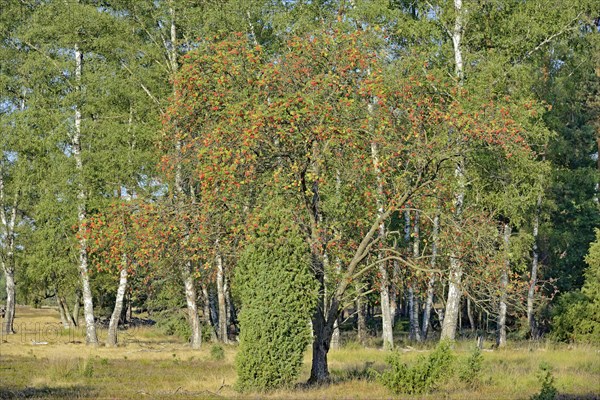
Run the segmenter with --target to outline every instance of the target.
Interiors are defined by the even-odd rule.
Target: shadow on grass
[[[556,400],[600,400],[600,394],[586,393],[588,394],[559,394],[556,398]]]
[[[95,398],[96,396],[89,387],[79,386],[73,386],[71,387],[63,387],[59,388],[53,387],[28,387],[21,389],[0,388],[0,399],[16,399],[31,398],[40,399],[44,398],[67,399]]]

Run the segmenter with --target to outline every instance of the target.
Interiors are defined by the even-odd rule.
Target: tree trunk
[[[329,310],[326,306],[325,271],[323,260],[323,255],[319,253],[318,249],[313,247],[311,257],[314,274],[319,286],[319,293],[316,308],[311,319],[313,334],[311,373],[308,384],[320,384],[329,382],[329,374],[327,356],[330,346],[333,330],[328,330],[326,316]],[[317,228],[319,222],[320,216],[318,209],[318,183],[313,183],[313,215],[311,235],[313,242],[320,240]]]
[[[15,228],[19,195],[17,191],[14,196],[12,207],[5,204],[4,179],[3,171],[0,169],[0,219],[4,230],[0,232],[2,239],[5,255],[4,259],[0,258],[0,264],[4,272],[6,281],[5,286],[7,296],[4,325],[4,332],[7,334],[14,334],[14,322],[16,306],[15,271]],[[10,208],[10,218],[6,213],[6,208]]]
[[[70,312],[68,304],[65,297],[57,294],[57,301],[60,314],[61,321],[65,329],[77,326]]]
[[[440,340],[455,340],[458,320],[458,316],[460,311],[461,287],[462,271],[462,266],[454,254],[450,258],[450,269],[449,284],[446,307],[445,309]]]
[[[434,297],[435,273],[431,273],[427,288],[427,295],[423,315],[422,330],[421,334],[424,341],[427,338],[431,313],[433,305]],[[435,270],[437,259],[437,251],[439,232],[439,214],[436,214],[434,218],[433,225],[432,250],[431,251],[431,268]]]
[[[324,308],[318,308],[315,312],[312,319],[313,337],[312,355],[311,374],[308,383],[311,384],[321,384],[329,382],[329,374],[327,357],[331,342],[332,330],[328,329],[326,321],[322,311]]]
[[[190,344],[192,349],[200,349],[202,340],[201,324],[200,323],[197,306],[197,294],[193,274],[192,274],[190,262],[186,263],[186,269],[184,275],[185,296],[187,305],[188,319],[190,325],[191,331]]]
[[[217,342],[217,337],[214,324],[213,325],[213,320],[211,316],[211,297],[210,297],[207,285],[202,285],[201,289],[204,299],[203,312],[205,324],[210,327],[211,337],[212,342]]]
[[[394,327],[397,320],[398,312],[398,292],[399,270],[399,263],[397,260],[393,260],[392,264],[393,268],[392,273],[392,280],[390,283],[390,312],[392,323],[392,327]]]
[[[506,300],[507,296],[508,278],[510,264],[509,253],[509,249],[511,230],[510,224],[508,222],[504,224],[503,237],[505,256],[504,267],[501,272],[501,295],[499,307],[498,324],[498,336],[497,341],[498,347],[504,347],[506,344],[506,323],[507,307]]]
[[[458,317],[460,312],[461,284],[463,272],[462,262],[457,251],[458,245],[455,246],[450,255],[449,288],[440,340],[455,340]],[[463,85],[464,73],[461,42],[463,30],[463,19],[462,0],[454,0],[454,6],[456,15],[452,35],[452,39],[455,63],[455,73],[459,87]],[[458,184],[458,189],[455,195],[455,219],[460,219],[465,195],[465,183],[464,162],[461,160],[457,162],[455,169],[455,174]]]
[[[383,261],[384,255],[381,251],[378,254],[378,267],[380,278],[380,295],[382,323],[382,336],[384,349],[392,349],[394,344],[393,339],[393,323],[390,304],[390,298],[389,289],[390,285],[388,273],[385,262]],[[379,163],[378,145],[372,141],[371,150],[372,160],[377,181],[377,190],[378,196],[377,200],[378,206],[378,216],[381,216],[385,211],[383,207],[383,185]],[[378,234],[382,241],[386,234],[385,225],[382,221],[379,227]],[[369,113],[373,114],[374,105],[370,102],[369,107]]]
[[[93,301],[88,272],[88,263],[87,242],[84,235],[86,215],[86,205],[87,197],[85,192],[83,167],[81,151],[82,151],[81,136],[81,116],[80,105],[75,105],[75,131],[72,140],[73,154],[76,165],[76,170],[78,174],[78,202],[77,206],[78,210],[79,237],[79,269],[82,285],[82,291],[84,307],[84,316],[86,323],[86,343],[89,345],[98,345],[93,307]],[[75,77],[77,84],[77,91],[81,93],[81,80],[83,59],[83,55],[76,44],[75,49],[75,58],[76,64],[75,73]]]
[[[229,283],[226,279],[225,281],[225,286],[224,290],[227,310],[227,326],[230,331],[229,333],[237,336],[238,327],[237,326],[237,315],[235,305],[231,296],[231,291]]]
[[[81,297],[79,291],[77,291],[75,295],[75,299],[73,307],[72,317],[73,325],[74,327],[79,326],[79,320]]]
[[[471,301],[470,298],[467,297],[466,302],[467,311],[467,315],[469,320],[471,330],[474,331],[476,330],[476,327],[474,318],[471,305]]]
[[[16,301],[15,303],[16,295],[15,290],[14,269],[8,268],[5,267],[6,289],[7,296],[6,305],[4,324],[4,334],[15,334],[14,325],[15,309]]]
[[[537,340],[539,336],[538,335],[537,322],[534,313],[534,296],[537,283],[537,279],[539,256],[538,245],[537,245],[539,226],[539,219],[541,207],[542,197],[540,194],[537,200],[537,204],[533,226],[533,249],[531,273],[530,281],[528,290],[527,305],[527,315],[531,337],[533,340]]]
[[[362,286],[359,282],[356,286],[357,297],[356,298],[357,325],[357,340],[363,345],[366,343],[367,333],[365,309],[364,301],[362,293]]]
[[[413,278],[409,288],[409,339],[419,342],[422,342],[419,320],[419,303],[418,296],[415,290],[416,284],[416,280]],[[413,228],[413,256],[416,260],[420,256],[419,221],[419,213],[417,210],[415,213]]]
[[[188,320],[192,331],[190,341],[192,350],[201,348],[201,327],[198,313],[197,302],[197,294],[193,275],[192,274],[192,266],[190,261],[184,261],[181,266],[184,282],[184,288],[187,306]],[[178,72],[177,47],[177,39],[176,16],[174,6],[174,1],[170,0],[168,4],[169,8],[170,24],[170,43],[164,41],[168,59],[171,74],[174,75]],[[174,184],[176,197],[180,213],[184,206],[186,194],[184,188],[184,180],[182,174],[182,170],[181,157],[183,145],[183,141],[180,137],[176,143],[176,154],[179,159],[175,168],[175,180]],[[175,86],[173,85],[172,89],[175,94]]]
[[[227,310],[224,291],[225,282],[223,261],[222,257],[219,253],[216,258],[217,274],[217,288],[218,310],[219,317],[218,320],[218,336],[220,341],[224,343],[228,343],[227,320]]]
[[[420,309],[419,304],[419,300],[415,294],[412,286],[408,288],[409,306],[409,339],[414,341],[421,342],[422,340],[420,329],[419,318],[419,313]]]
[[[337,319],[334,323],[333,331],[332,335],[331,344],[330,348],[335,350],[340,349],[341,345],[340,336],[339,323]]]
[[[120,272],[120,277],[114,308],[109,324],[106,346],[111,347],[117,346],[118,340],[118,327],[122,312],[125,294],[128,278],[127,264],[125,261]]]
[[[57,304],[60,317],[61,323],[62,324],[64,329],[69,329],[70,327],[69,320],[68,322],[67,315],[68,313],[66,312],[64,307],[65,303],[65,301],[62,297],[57,294],[56,296],[57,298]]]

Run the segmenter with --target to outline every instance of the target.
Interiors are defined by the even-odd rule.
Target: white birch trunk
[[[114,307],[109,324],[106,346],[111,347],[117,346],[118,340],[118,326],[122,311],[128,279],[128,275],[126,257],[127,256],[123,255],[124,261],[120,272],[118,288]]]
[[[227,324],[227,310],[224,290],[225,282],[223,261],[222,257],[219,253],[216,257],[217,275],[217,289],[218,311],[219,315],[218,322],[218,334],[219,340],[224,343],[228,343]]]
[[[415,279],[413,279],[410,285],[408,294],[409,298],[409,338],[418,342],[422,342],[419,320],[419,302],[418,295],[415,290],[416,284]],[[419,226],[419,212],[415,211],[413,230],[413,256],[416,260],[420,255]]]
[[[340,340],[340,333],[338,321],[339,320],[335,320],[334,323],[333,331],[331,341],[330,349],[336,349],[334,350],[340,349],[341,345]]]
[[[188,262],[184,271],[184,281],[186,304],[187,304],[188,320],[190,325],[191,331],[190,344],[192,349],[200,349],[202,341],[202,337],[201,326],[198,313],[196,287],[191,269],[191,264]]]
[[[83,234],[86,217],[86,206],[87,198],[85,190],[82,158],[81,129],[81,111],[78,103],[75,107],[75,131],[72,138],[73,155],[76,163],[76,170],[79,176],[78,189],[79,190],[77,198],[78,220],[80,236],[79,243],[79,269],[82,285],[82,292],[84,307],[84,317],[86,324],[86,343],[90,345],[98,345],[98,340],[96,331],[93,307],[93,301],[88,272],[88,264],[87,241]],[[75,49],[75,59],[76,63],[75,76],[78,92],[81,93],[81,79],[82,73],[83,55],[76,44]]]
[[[460,313],[460,301],[462,290],[461,286],[463,271],[462,263],[456,249],[453,249],[450,255],[449,288],[441,335],[441,340],[455,340],[459,313]],[[462,86],[464,78],[464,74],[461,43],[463,30],[463,17],[462,0],[454,0],[454,5],[456,16],[452,35],[452,39],[455,62],[455,73],[458,81],[458,85]],[[464,164],[462,160],[457,163],[455,170],[455,174],[458,184],[458,188],[455,194],[455,218],[460,218],[464,199],[465,183]]]
[[[380,293],[382,324],[382,336],[384,349],[393,349],[393,324],[390,304],[389,285],[389,278],[386,266],[382,260],[384,256],[381,252],[377,255],[379,259],[378,268],[380,276]],[[371,153],[373,165],[377,181],[377,190],[378,196],[377,200],[378,210],[378,218],[385,212],[383,204],[383,185],[379,163],[378,145],[373,141],[371,144]],[[383,239],[386,235],[384,221],[379,226],[379,237]],[[369,104],[369,113],[373,114],[373,104]]]
[[[427,338],[431,313],[433,305],[434,297],[435,274],[431,273],[427,288],[427,296],[423,313],[422,329],[421,333],[423,340]],[[437,249],[439,233],[439,214],[436,214],[434,218],[433,225],[432,250],[431,251],[431,268],[435,270],[437,259]]]
[[[15,240],[14,229],[16,221],[16,209],[18,201],[18,197],[16,194],[11,210],[10,217],[7,217],[5,208],[4,197],[4,182],[1,170],[0,172],[0,215],[2,224],[4,228],[2,233],[4,234],[5,258],[0,260],[1,265],[5,276],[5,287],[7,296],[6,303],[6,307],[4,319],[4,333],[9,334],[14,334],[14,322],[16,306],[15,267],[15,259],[14,255],[15,245]]]
[[[15,306],[16,306],[15,301],[15,291],[14,270],[9,270],[5,269],[6,289],[7,294],[6,307],[4,319],[4,334],[14,334],[15,332],[14,328]]]
[[[498,347],[504,347],[506,344],[506,323],[507,307],[506,300],[507,296],[508,278],[509,270],[510,266],[509,251],[511,228],[509,223],[505,223],[503,229],[503,237],[505,256],[504,267],[501,272],[501,278],[500,282],[501,286],[501,295],[499,307],[498,324],[498,336],[497,341]]]
[[[362,282],[355,283],[355,289],[357,294],[355,303],[357,316],[357,339],[360,343],[364,345],[366,341],[367,336],[366,319],[365,310],[365,306],[363,302],[363,291]]]
[[[4,185],[4,171],[0,168],[0,221],[3,228],[0,232],[0,237],[3,237],[3,244],[5,255],[4,259],[0,258],[0,264],[5,275],[5,287],[7,296],[4,320],[4,332],[7,334],[15,334],[14,322],[16,307],[15,267],[16,266],[15,253],[15,230],[17,214],[17,209],[19,202],[19,191],[17,190],[14,194],[12,205],[6,204],[5,190]],[[20,106],[20,110],[24,111],[25,105],[23,97]],[[7,215],[7,209],[10,210],[10,215]]]

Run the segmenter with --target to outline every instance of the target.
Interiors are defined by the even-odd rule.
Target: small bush
[[[93,361],[91,359],[87,359],[83,364],[80,364],[79,369],[79,373],[82,377],[89,378],[93,377],[94,371]]]
[[[168,312],[163,312],[158,316],[156,325],[160,330],[160,331],[166,335],[173,336],[177,336],[189,342],[191,335],[191,328],[189,324],[185,315],[181,312],[166,311]]]
[[[219,345],[213,345],[210,350],[211,358],[216,361],[224,360],[225,354],[223,347]]]
[[[394,393],[417,394],[429,393],[434,390],[451,376],[454,357],[451,350],[448,342],[441,342],[431,354],[426,358],[421,356],[415,365],[409,366],[401,361],[401,357],[399,353],[395,352],[390,355],[387,360],[391,368],[379,376],[380,382]]]
[[[208,343],[212,341],[216,337],[214,329],[209,323],[203,323],[201,327],[202,342],[204,343]]]
[[[539,367],[538,378],[542,385],[541,390],[539,393],[529,398],[532,400],[554,400],[558,393],[557,389],[554,386],[554,378],[552,374],[552,370],[549,364],[542,362]]]
[[[473,388],[478,386],[480,382],[480,374],[482,369],[483,357],[481,350],[477,347],[475,347],[471,354],[464,363],[460,367],[458,376],[460,380],[468,385],[468,386]]]

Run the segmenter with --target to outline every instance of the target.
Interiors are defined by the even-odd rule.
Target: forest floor
[[[196,398],[207,399],[428,399],[526,399],[540,391],[541,384],[537,376],[539,364],[544,361],[552,366],[555,386],[561,399],[600,399],[600,350],[596,348],[565,346],[548,343],[533,344],[526,342],[510,344],[508,349],[491,350],[491,342],[485,345],[481,383],[477,389],[471,389],[456,380],[450,380],[429,396],[395,396],[376,381],[367,377],[366,369],[384,370],[386,353],[376,348],[364,348],[355,344],[349,344],[341,349],[330,351],[329,366],[333,379],[330,385],[314,388],[307,388],[300,384],[295,388],[266,394],[242,395],[235,390],[235,363],[236,345],[224,346],[223,358],[219,359],[211,343],[205,344],[200,351],[192,351],[180,340],[173,336],[162,335],[153,327],[134,328],[120,333],[121,346],[117,348],[89,347],[84,344],[83,331],[63,330],[59,323],[57,310],[18,307],[15,325],[18,334],[0,337],[0,399],[23,398],[42,398],[119,399],[123,398],[174,399]],[[410,347],[399,348],[408,364],[429,350]],[[474,343],[470,341],[457,343],[455,350],[459,359],[467,357]],[[307,351],[300,381],[305,382],[309,375],[310,355]],[[105,332],[100,331],[100,340],[105,339]]]

